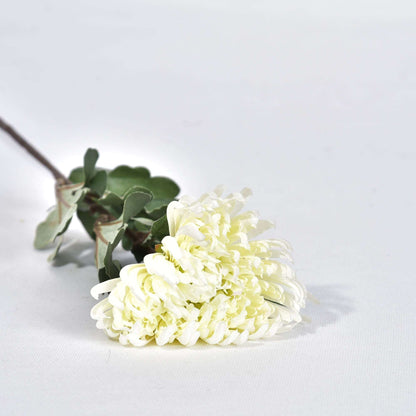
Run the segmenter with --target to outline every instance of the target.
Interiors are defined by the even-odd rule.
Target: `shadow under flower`
[[[291,339],[317,332],[319,329],[336,323],[341,319],[354,311],[353,301],[351,297],[346,293],[348,288],[342,285],[313,285],[307,287],[308,293],[310,293],[316,301],[308,298],[306,307],[301,313],[305,320],[291,331],[286,333],[283,333],[272,339]]]

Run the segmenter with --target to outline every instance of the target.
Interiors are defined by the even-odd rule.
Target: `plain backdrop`
[[[5,415],[215,415],[415,415],[415,209],[416,11],[412,1],[187,1],[15,1],[2,4],[0,18],[0,116],[9,121],[65,172],[80,164],[86,147],[99,148],[101,166],[147,165],[155,175],[169,175],[181,185],[182,194],[198,195],[223,183],[229,192],[248,186],[255,191],[249,205],[277,224],[274,235],[292,241],[299,278],[321,304],[309,303],[304,313],[312,320],[287,335],[234,348],[199,345],[189,349],[178,346],[126,348],[107,339],[88,316],[94,302],[88,291],[97,281],[91,242],[74,220],[60,257],[52,265],[47,263],[48,252],[32,249],[34,230],[54,201],[52,176],[4,134],[0,132],[0,259],[1,263],[0,332],[0,414]]]

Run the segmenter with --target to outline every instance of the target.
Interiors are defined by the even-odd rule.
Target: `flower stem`
[[[0,129],[7,133],[20,145],[30,154],[50,171],[56,180],[68,184],[71,182],[48,160],[35,148],[25,139],[11,126],[4,121],[4,120],[0,118]]]

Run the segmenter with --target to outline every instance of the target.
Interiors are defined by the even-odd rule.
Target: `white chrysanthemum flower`
[[[199,339],[211,344],[240,344],[246,341],[270,336],[288,330],[301,321],[300,310],[305,304],[306,290],[296,279],[291,264],[290,248],[287,242],[279,240],[255,240],[256,236],[272,226],[270,222],[259,219],[255,212],[239,213],[251,191],[246,189],[221,199],[221,190],[206,194],[197,200],[187,197],[170,203],[167,210],[170,235],[164,238],[158,253],[146,255],[144,263],[125,266],[120,273],[120,277],[98,284],[90,292],[96,299],[100,293],[111,292],[109,296],[97,304],[91,311],[91,317],[97,320],[97,327],[104,330],[111,338],[118,339],[120,343],[141,346],[154,339],[159,346],[178,340],[182,345],[191,346]]]

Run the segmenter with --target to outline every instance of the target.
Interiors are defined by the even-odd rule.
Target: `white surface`
[[[0,114],[66,171],[80,163],[86,146],[98,147],[104,167],[123,163],[149,166],[155,174],[169,174],[181,184],[183,192],[197,195],[223,182],[230,191],[248,185],[255,191],[250,205],[278,223],[277,236],[288,238],[294,245],[299,277],[322,303],[318,306],[310,304],[305,312],[313,321],[279,339],[226,348],[199,345],[189,350],[178,346],[131,349],[109,341],[88,316],[94,302],[88,291],[96,281],[90,242],[76,225],[69,235],[78,239],[71,247],[66,247],[54,267],[46,262],[47,253],[32,249],[34,229],[54,200],[50,175],[4,135],[0,134],[1,215],[0,390],[1,415],[43,414],[76,415],[138,414],[143,415],[411,415],[415,413],[415,275],[414,268],[415,202],[414,181],[416,153],[414,119],[416,107],[415,11],[410,2],[341,2],[248,2],[85,1],[81,2],[15,1],[3,6],[0,20]]]

